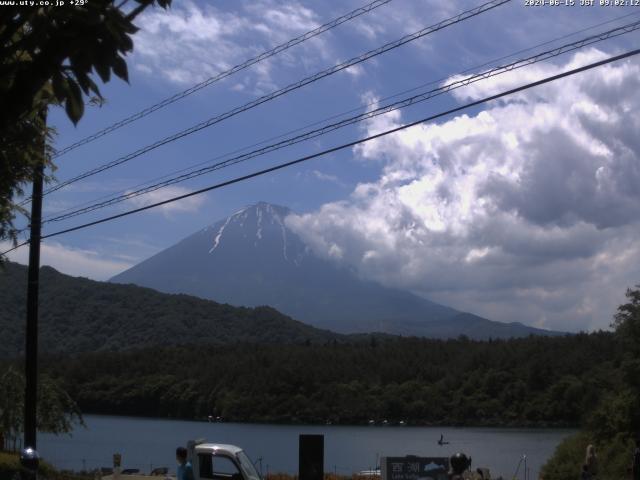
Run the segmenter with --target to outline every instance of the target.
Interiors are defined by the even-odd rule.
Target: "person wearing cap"
[[[193,469],[191,463],[187,459],[187,449],[183,447],[178,447],[176,450],[176,459],[178,464],[176,474],[177,480],[194,480]]]

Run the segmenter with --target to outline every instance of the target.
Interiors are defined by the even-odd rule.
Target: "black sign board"
[[[449,460],[447,457],[428,457],[407,456],[403,457],[381,457],[381,466],[382,480],[448,480]]]
[[[323,480],[324,476],[324,435],[299,435],[299,480]]]

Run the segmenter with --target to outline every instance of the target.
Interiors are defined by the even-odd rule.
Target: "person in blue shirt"
[[[194,480],[193,469],[191,463],[187,461],[187,449],[183,447],[178,447],[176,450],[176,458],[178,465],[176,474],[177,480]]]

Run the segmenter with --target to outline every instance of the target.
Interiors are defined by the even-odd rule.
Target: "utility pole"
[[[24,433],[24,447],[36,450],[37,436],[37,391],[38,369],[38,305],[40,254],[42,207],[44,169],[47,154],[46,149],[46,106],[40,114],[42,122],[42,159],[34,168],[31,210],[28,279],[26,333],[25,358],[25,372],[26,386],[25,390]]]

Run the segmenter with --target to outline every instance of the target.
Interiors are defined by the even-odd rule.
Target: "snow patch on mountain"
[[[259,240],[262,239],[262,209],[257,209],[257,214],[258,218],[257,223],[257,227],[258,227],[256,235]]]
[[[223,225],[220,228],[214,238],[213,246],[209,251],[211,254],[219,245],[224,231],[232,221],[234,221],[238,218],[242,218],[246,219],[247,211],[250,207],[246,207],[237,211],[227,218]],[[245,222],[241,222],[240,224],[241,228]],[[206,231],[210,227],[207,227]]]
[[[225,228],[227,227],[233,217],[234,216],[229,216],[226,220],[224,224],[223,224],[214,238],[214,241],[213,246],[209,251],[209,253],[212,253],[218,246]]]

